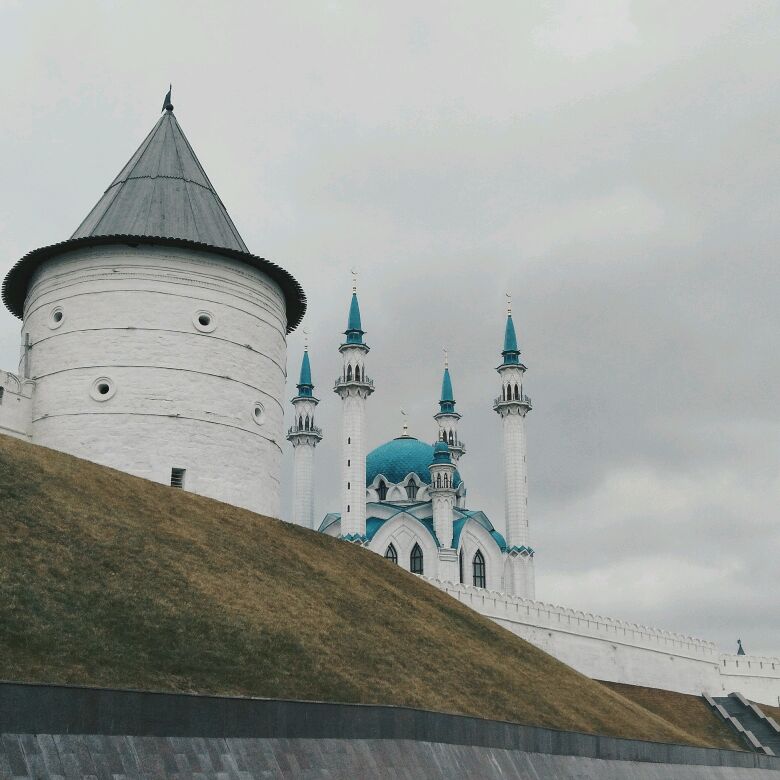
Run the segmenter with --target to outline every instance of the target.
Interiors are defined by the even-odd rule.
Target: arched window
[[[486,588],[486,571],[484,558],[481,552],[478,549],[473,558],[473,583],[475,587]]]
[[[502,385],[502,400],[506,400],[506,386],[504,385]]]
[[[387,497],[388,487],[386,483],[382,480],[380,480],[377,489],[379,501],[385,501]],[[397,563],[397,557],[396,559]]]
[[[446,472],[444,475],[444,486],[445,488],[449,487],[449,476]]]
[[[517,384],[515,382],[514,391],[514,398],[515,400],[519,400],[519,389]]]
[[[410,571],[415,574],[423,575],[423,553],[418,543],[415,543],[410,555]]]
[[[303,430],[303,417],[301,416],[299,416],[298,425],[299,429]]]
[[[353,376],[352,371],[352,367],[350,363],[347,368],[346,380],[351,382]]]
[[[441,488],[442,486],[441,474],[437,474],[436,481],[436,486],[437,488]]]
[[[407,484],[406,487],[407,498],[410,500],[414,500],[417,496],[418,488],[414,482],[410,480]]]
[[[461,549],[459,553],[459,580],[462,585],[464,581],[463,562],[463,550]]]
[[[308,413],[305,418],[305,421],[304,426],[305,430],[309,430],[310,426],[310,419]]]
[[[398,562],[398,557],[396,549],[393,544],[390,544],[385,551],[384,558],[390,561],[395,564],[399,563]]]

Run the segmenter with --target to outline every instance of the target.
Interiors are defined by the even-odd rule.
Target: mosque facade
[[[438,410],[433,416],[438,433],[435,441],[426,442],[404,433],[366,453],[365,418],[374,386],[369,374],[369,347],[364,338],[357,291],[353,288],[344,340],[339,348],[343,367],[333,389],[342,401],[341,443],[341,508],[317,523],[313,513],[314,451],[323,435],[314,418],[316,403],[308,349],[303,353],[297,394],[293,399],[293,424],[287,435],[294,449],[292,522],[365,547],[411,572],[447,582],[462,583],[532,599],[534,595],[534,551],[530,544],[527,510],[528,495],[525,420],[533,405],[522,387],[526,367],[521,361],[511,309],[507,313],[501,364],[497,367],[499,393],[492,405],[502,419],[505,502],[505,515],[497,528],[484,511],[469,506],[466,485],[458,467],[467,450],[457,431],[461,416],[456,407],[451,375],[446,359]]]

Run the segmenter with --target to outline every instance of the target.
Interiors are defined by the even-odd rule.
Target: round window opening
[[[254,405],[252,413],[252,418],[257,425],[262,425],[264,421],[264,407],[259,402]]]
[[[49,326],[51,329],[55,329],[59,327],[62,323],[64,319],[64,315],[63,311],[59,306],[50,312],[49,319]]]
[[[93,382],[90,392],[91,397],[97,401],[107,401],[115,394],[116,390],[115,384],[110,378],[104,377],[100,377]]]
[[[210,312],[202,310],[196,312],[193,318],[193,324],[197,330],[206,333],[212,332],[216,328],[214,315]]]

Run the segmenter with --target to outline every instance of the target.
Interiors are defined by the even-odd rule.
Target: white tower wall
[[[284,298],[279,286],[259,270],[212,252],[141,244],[136,246],[112,245],[75,249],[48,261],[36,272],[28,290],[22,334],[30,334],[29,371],[36,384],[32,410],[31,437],[37,443],[159,482],[169,483],[173,467],[186,469],[183,488],[272,516],[278,516],[286,350],[286,318]]]
[[[365,535],[366,527],[366,482],[365,407],[367,395],[362,388],[355,386],[351,387],[347,386],[342,392],[343,408],[342,443],[342,510],[341,531],[343,535]]]
[[[292,522],[305,528],[314,529],[313,479],[314,445],[302,442],[295,442],[293,452],[293,499]]]
[[[506,539],[509,546],[529,546],[529,538],[527,508],[528,495],[526,450],[525,410],[517,409],[506,410],[502,417],[503,448],[505,500]]]

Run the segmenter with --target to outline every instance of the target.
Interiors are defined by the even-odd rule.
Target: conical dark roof
[[[247,248],[186,138],[172,111],[165,111],[150,133],[76,231],[71,238],[116,235],[159,236],[197,241],[212,246],[248,252]]]
[[[2,287],[2,300],[11,313],[22,319],[29,281],[42,262],[62,252],[81,246],[117,243],[136,243],[174,245],[214,251],[240,260],[264,272],[279,284],[285,296],[288,333],[300,323],[306,308],[306,298],[301,286],[287,271],[271,262],[250,253],[191,147],[171,110],[167,110],[69,240],[32,251],[15,264],[5,277]]]

